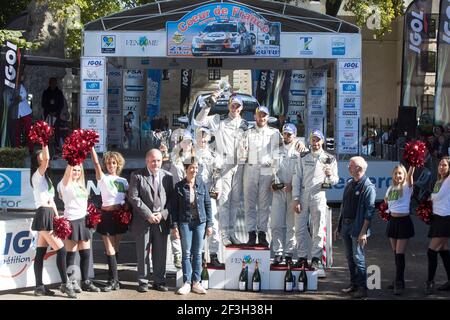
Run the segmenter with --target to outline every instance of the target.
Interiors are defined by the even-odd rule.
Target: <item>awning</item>
[[[220,3],[216,0],[169,0],[165,1],[159,1],[131,9],[122,11],[118,13],[95,20],[85,25],[84,31],[107,31],[111,30],[118,31],[122,30],[127,31],[149,31],[164,30],[167,21],[176,21],[189,12],[200,6],[213,3]],[[290,5],[282,2],[263,0],[242,0],[238,1],[226,0],[222,0],[221,3],[234,3],[243,5],[248,7],[265,17],[268,21],[281,23],[282,32],[318,32],[351,33],[360,33],[360,29],[354,25],[334,17]]]

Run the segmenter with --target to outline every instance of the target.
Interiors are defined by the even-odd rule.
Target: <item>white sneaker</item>
[[[205,294],[208,292],[201,286],[200,282],[194,282],[192,287],[192,291],[198,294]]]
[[[177,290],[179,291],[175,292],[180,295],[185,295],[190,293],[191,291],[191,284],[187,283],[183,283],[185,284]]]

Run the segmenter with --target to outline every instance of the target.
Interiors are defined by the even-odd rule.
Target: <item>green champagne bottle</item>
[[[294,283],[294,278],[291,269],[291,265],[292,264],[288,263],[288,268],[285,275],[284,284],[284,291],[287,292],[291,292],[293,291]]]
[[[204,289],[207,290],[209,289],[209,275],[206,262],[203,263],[203,268],[201,274],[201,284]]]
[[[248,267],[246,266],[244,260],[242,263],[242,269],[239,278],[239,291],[247,291],[248,289]]]
[[[260,274],[258,261],[256,261],[255,268],[252,279],[252,290],[256,292],[259,292],[261,289],[261,276]]]
[[[307,275],[306,271],[304,267],[302,267],[302,268],[299,275],[298,280],[298,291],[301,292],[306,292],[307,288]]]

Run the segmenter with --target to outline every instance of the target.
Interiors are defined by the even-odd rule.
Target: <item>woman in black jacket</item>
[[[212,234],[212,227],[213,223],[212,219],[211,202],[208,190],[200,176],[197,177],[198,169],[198,160],[192,157],[190,163],[184,165],[186,173],[186,177],[175,185],[175,195],[172,199],[173,212],[172,219],[172,233],[175,238],[181,238],[182,254],[182,265],[184,285],[178,289],[177,294],[185,295],[191,291],[191,284],[193,293],[206,294],[206,290],[201,286],[200,281],[201,266],[202,260],[201,255],[205,237]]]

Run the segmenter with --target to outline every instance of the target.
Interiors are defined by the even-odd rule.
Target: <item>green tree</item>
[[[0,8],[0,29],[2,29],[6,27],[6,25],[10,20],[18,15],[25,10],[27,6],[30,2],[30,0],[9,0],[6,6],[3,4]]]

